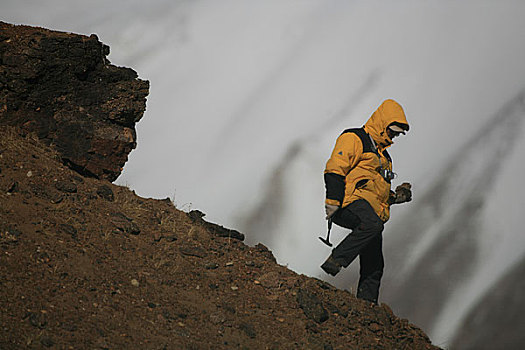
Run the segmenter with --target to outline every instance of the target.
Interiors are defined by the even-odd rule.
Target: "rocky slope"
[[[103,180],[82,177],[62,164],[58,153],[32,138],[21,138],[13,128],[0,127],[0,349],[12,349],[26,347],[80,348],[215,349],[434,349],[427,337],[416,327],[394,315],[386,305],[373,306],[324,282],[295,273],[276,263],[271,252],[262,245],[245,246],[239,233],[204,222],[199,212],[185,213],[176,209],[170,201],[141,198],[125,187],[120,187]]]
[[[121,82],[111,74],[78,80],[78,76],[70,73],[69,49],[80,43],[101,48],[97,39],[1,24],[0,147],[0,348],[115,349],[133,348],[154,349],[436,349],[421,330],[407,321],[396,317],[386,305],[374,306],[319,280],[300,275],[276,263],[272,253],[263,245],[248,246],[243,243],[244,234],[205,221],[198,210],[187,213],[178,210],[169,199],[162,200],[141,198],[127,188],[110,183],[135,142],[133,123],[144,111],[145,84],[130,73],[128,80]],[[64,55],[50,61],[33,77],[14,78],[17,64],[38,54],[47,34],[60,39],[56,51],[64,51]],[[62,143],[60,136],[74,129],[77,137],[89,140],[83,145]],[[46,76],[46,68],[65,73],[60,85],[37,77]],[[84,104],[81,96],[88,88],[107,92]],[[135,111],[130,119],[118,120],[121,102]],[[102,60],[94,69],[117,71]],[[39,98],[41,89],[45,89],[48,103]],[[16,51],[5,49],[15,41],[19,43]],[[26,68],[32,70],[37,63],[27,61]],[[111,101],[115,102],[115,109],[106,109]],[[51,96],[66,96],[62,102]],[[100,130],[111,130],[111,138]]]

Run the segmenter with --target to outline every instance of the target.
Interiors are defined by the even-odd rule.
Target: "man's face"
[[[388,137],[392,140],[396,137],[400,135],[402,133],[394,131],[389,128],[387,128],[387,133]]]

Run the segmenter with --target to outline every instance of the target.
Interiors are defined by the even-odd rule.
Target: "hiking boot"
[[[341,264],[340,264],[330,255],[326,261],[321,265],[321,268],[327,273],[333,276],[336,276],[337,274],[341,269]]]

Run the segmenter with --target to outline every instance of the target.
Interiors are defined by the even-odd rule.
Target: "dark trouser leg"
[[[334,223],[340,226],[354,229],[332,252],[332,257],[342,266],[347,267],[365,248],[371,242],[381,236],[384,227],[382,222],[368,202],[364,200],[357,200],[346,207],[334,217]]]
[[[380,234],[373,239],[361,252],[359,256],[360,260],[360,278],[358,288],[357,297],[363,299],[370,301],[377,304],[379,292],[380,281],[383,274],[384,262],[382,251],[382,235]]]

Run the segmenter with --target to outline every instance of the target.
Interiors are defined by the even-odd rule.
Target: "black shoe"
[[[340,264],[330,255],[326,261],[321,265],[321,268],[327,273],[333,276],[337,275],[341,269],[341,264]]]

